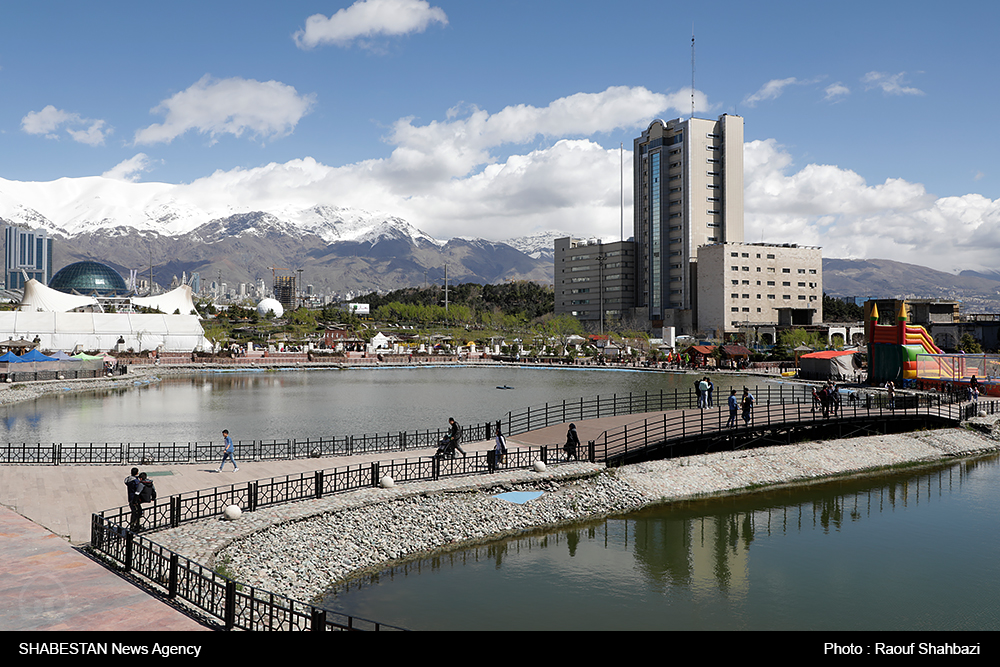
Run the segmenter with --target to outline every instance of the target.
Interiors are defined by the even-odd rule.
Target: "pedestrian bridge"
[[[954,426],[982,411],[992,414],[1000,413],[1000,402],[948,403],[940,397],[930,396],[904,402],[890,408],[884,401],[879,404],[852,402],[825,416],[820,407],[805,403],[765,404],[755,407],[748,421],[739,413],[735,426],[729,425],[730,414],[727,408],[670,411],[608,430],[587,444],[590,461],[602,461],[610,466],[718,451],[725,451],[770,445],[782,445],[805,439],[828,439],[904,432],[916,430]]]

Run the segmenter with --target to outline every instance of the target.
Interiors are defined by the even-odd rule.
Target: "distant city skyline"
[[[352,207],[399,216],[438,239],[462,236],[502,240],[549,230],[617,241],[621,214],[620,168],[624,162],[624,219],[631,220],[631,140],[654,119],[688,118],[692,109],[692,31],[695,35],[694,113],[702,119],[735,112],[745,119],[745,241],[822,245],[824,257],[885,258],[941,269],[993,268],[1000,243],[1000,176],[995,157],[1000,137],[990,131],[987,113],[998,95],[991,76],[997,48],[991,31],[1000,18],[996,3],[960,1],[941,11],[924,11],[897,3],[842,2],[828,7],[789,2],[720,2],[673,8],[652,1],[472,3],[441,0],[175,2],[161,6],[110,1],[92,5],[59,1],[6,6],[0,32],[0,216],[10,204],[16,183],[102,176],[136,183],[174,183],[178,197],[208,209],[281,203]]]

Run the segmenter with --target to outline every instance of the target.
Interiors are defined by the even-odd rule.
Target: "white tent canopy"
[[[69,294],[55,290],[34,279],[30,279],[25,284],[23,297],[17,309],[22,312],[66,312],[76,308],[89,307],[99,309],[97,300],[93,297]]]
[[[153,350],[161,347],[165,351],[190,352],[197,348],[210,349],[212,344],[205,338],[203,329],[196,315],[123,314],[62,312],[27,312],[9,311],[0,313],[0,336],[12,338],[23,337],[27,340],[40,339],[40,348],[50,350],[74,350],[78,345],[85,350],[108,350],[113,348],[121,337],[126,347],[136,351]]]
[[[156,309],[166,314],[171,314],[179,311],[179,314],[186,315],[197,314],[193,300],[193,289],[187,285],[182,285],[171,291],[160,295],[148,297],[131,297],[132,305]]]

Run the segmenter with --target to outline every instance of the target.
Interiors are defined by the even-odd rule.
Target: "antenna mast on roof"
[[[692,71],[691,94],[691,118],[693,118],[695,111],[695,42],[694,25],[692,25],[691,54],[691,67]]]

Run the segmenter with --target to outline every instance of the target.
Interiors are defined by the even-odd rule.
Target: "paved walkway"
[[[128,503],[123,482],[132,466],[66,465],[1,465],[0,470],[0,630],[146,630],[151,627],[172,630],[205,629],[193,619],[98,564],[77,548],[89,542],[91,514]],[[242,462],[237,473],[227,463],[225,472],[217,473],[217,464],[180,464],[142,467],[153,479],[160,497],[226,485],[382,460],[426,457],[434,454],[435,448],[421,450],[286,461]],[[564,443],[566,423],[508,438],[508,447]],[[615,426],[643,419],[641,414],[576,422],[582,443]],[[493,441],[462,444],[467,452],[492,449]]]

